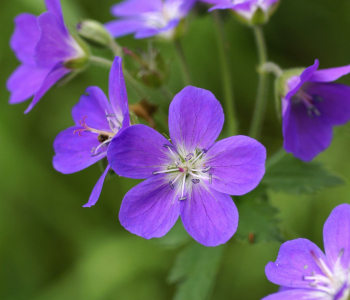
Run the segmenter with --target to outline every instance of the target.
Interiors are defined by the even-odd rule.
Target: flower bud
[[[110,34],[101,23],[98,22],[93,20],[84,20],[77,25],[77,31],[80,37],[82,38],[93,46],[105,48],[110,46],[113,40],[112,36]]]
[[[79,46],[80,46],[78,50],[79,54],[79,56],[70,59],[64,62],[64,66],[72,70],[76,70],[83,69],[87,64],[88,63],[90,54],[90,50],[86,43],[80,38],[76,35],[72,34],[72,36]]]

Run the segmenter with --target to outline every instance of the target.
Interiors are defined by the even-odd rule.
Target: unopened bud
[[[80,37],[82,38],[93,46],[105,48],[106,47],[110,47],[111,44],[113,40],[113,38],[110,34],[101,23],[98,22],[93,20],[84,20],[77,25],[77,31]]]

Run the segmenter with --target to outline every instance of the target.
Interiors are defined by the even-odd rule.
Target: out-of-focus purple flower
[[[210,9],[210,11],[218,9],[230,9],[234,11],[249,21],[253,21],[252,20],[255,14],[259,9],[264,13],[267,19],[277,3],[280,1],[278,0],[202,0],[200,1],[215,5]]]
[[[325,223],[323,232],[324,242],[325,254],[314,244],[306,239],[298,239],[287,242],[282,245],[275,263],[271,262],[266,266],[265,271],[267,276],[270,281],[281,286],[280,292],[267,296],[262,300],[301,300],[305,299],[314,300],[347,300],[350,295],[350,204],[343,204],[338,206],[334,209]]]
[[[194,0],[130,0],[126,0],[121,3],[114,5],[111,10],[113,15],[121,19],[107,23],[106,27],[114,37],[119,37],[130,34],[135,33],[135,38],[141,39],[157,35],[170,39],[174,37],[175,29],[179,23],[189,12],[197,0]]]
[[[255,140],[245,136],[235,136],[214,143],[221,131],[224,121],[224,114],[220,104],[211,92],[193,87],[185,87],[172,101],[169,111],[169,127],[171,142],[150,127],[142,125],[136,125],[125,129],[112,141],[107,154],[109,163],[116,173],[121,176],[138,179],[148,179],[129,191],[123,199],[119,216],[121,224],[129,231],[147,239],[164,236],[172,227],[180,215],[185,228],[192,237],[200,243],[207,246],[215,246],[227,242],[235,233],[238,223],[238,214],[236,206],[229,195],[244,195],[256,187],[264,175],[266,154],[265,147]]]
[[[54,145],[54,149],[56,154],[53,159],[54,168],[61,173],[68,174],[80,171],[106,157],[108,148],[112,138],[118,134],[120,130],[130,125],[129,113],[127,95],[122,69],[121,61],[121,57],[116,57],[110,72],[109,85],[109,101],[101,89],[97,87],[89,87],[78,103],[72,110],[72,115],[75,125],[60,133],[55,140]],[[110,168],[108,164],[106,169],[98,181],[93,190],[88,202],[84,207],[92,207],[97,201],[101,192],[104,180]]]
[[[29,112],[42,97],[56,82],[69,73],[79,65],[83,65],[88,59],[87,54],[74,38],[70,35],[67,28],[64,23],[62,12],[59,0],[45,0],[48,11],[37,17],[31,14],[25,13],[18,15],[15,19],[15,29],[10,42],[11,47],[21,64],[8,79],[7,87],[11,94],[9,103],[14,104],[22,102],[33,96],[35,96],[25,113]]]
[[[350,66],[320,70],[318,70],[319,63],[316,59],[315,64],[305,69],[300,76],[294,76],[287,80],[282,105],[284,147],[286,151],[292,153],[297,157],[305,161],[309,161],[330,146],[332,138],[332,126],[341,125],[347,123],[350,119],[350,87],[345,85],[332,82],[349,73],[350,73]]]

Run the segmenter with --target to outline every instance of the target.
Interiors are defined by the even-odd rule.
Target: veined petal
[[[103,184],[106,176],[109,170],[110,170],[110,166],[108,165],[103,173],[99,179],[94,187],[89,199],[88,203],[87,203],[82,207],[91,207],[95,205],[98,200],[101,193]]]
[[[138,19],[132,18],[134,19],[123,19],[112,21],[109,22],[105,24],[105,27],[110,33],[115,38],[124,36],[133,33],[137,32],[137,31],[142,29],[146,26],[144,20]]]
[[[350,65],[347,65],[347,66],[325,69],[315,71],[313,75],[310,77],[308,81],[313,82],[329,82],[334,81],[340,78],[345,75],[349,74],[350,72]]]
[[[283,125],[284,147],[285,150],[304,161],[310,161],[320,153],[329,147],[332,139],[332,127],[331,125],[325,116],[318,116],[310,117],[306,108],[302,103],[295,105],[289,103],[283,117]]]
[[[213,144],[221,132],[224,121],[224,117],[223,110],[219,102],[212,93],[206,90],[190,86],[188,86],[175,96],[169,108],[169,129],[171,140],[179,152],[185,155],[193,151],[197,148],[205,149],[209,149]]]
[[[241,10],[245,10],[249,11],[253,3],[257,2],[257,0],[248,0],[242,3],[234,4],[230,3],[226,4],[220,4],[216,5],[213,7],[208,10],[211,11],[218,9],[226,9]]]
[[[35,66],[34,56],[35,52],[35,48],[40,38],[40,30],[37,21],[37,17],[31,14],[27,13],[22,13],[15,18],[15,29],[10,41],[11,48],[15,53],[18,59],[22,62],[30,65]]]
[[[80,98],[79,102],[73,107],[72,112],[72,116],[74,121],[77,126],[79,126],[81,120],[85,117],[87,117],[85,121],[88,126],[95,129],[102,130],[109,132],[111,131],[108,121],[106,117],[107,114],[113,114],[113,110],[111,108],[107,98],[102,90],[98,87],[88,87],[85,92]]]
[[[119,17],[122,16],[137,16],[143,13],[155,11],[162,11],[163,3],[161,0],[151,0],[153,1],[145,0],[126,0],[122,2],[113,6],[111,10],[112,15]]]
[[[120,209],[119,218],[122,225],[130,232],[147,239],[161,237],[165,235],[173,226],[179,217],[180,207],[178,197],[175,192],[171,189],[165,176],[157,175],[146,180],[129,191],[124,198]]]
[[[122,63],[122,57],[115,57],[110,73],[109,80],[109,99],[115,115],[119,122],[125,127],[130,125],[130,120],[128,102],[127,94],[123,72]]]
[[[7,82],[7,88],[11,93],[9,103],[14,104],[22,102],[33,96],[39,90],[48,74],[50,71],[50,69],[45,69],[34,66],[26,65],[20,65],[11,75]]]
[[[275,293],[263,298],[262,300],[333,300],[332,296],[323,292],[315,290],[297,289],[293,289],[291,290]]]
[[[220,141],[216,143],[210,148],[205,157],[205,165],[211,167],[212,181],[211,188],[223,193],[233,195],[242,195],[248,193],[258,185],[265,172],[266,149],[261,143],[249,137],[243,136],[235,136]]]
[[[60,0],[45,0],[46,8],[47,6],[48,11],[54,14],[59,22],[62,32],[65,32],[67,35],[68,37],[69,33],[67,27],[65,26],[62,9],[60,2]]]
[[[33,99],[31,103],[25,112],[26,113],[28,113],[39,101],[48,90],[56,83],[62,78],[66,75],[71,72],[71,71],[63,66],[60,63],[57,65],[49,72],[40,88],[35,94]]]
[[[94,157],[94,149],[100,145],[100,143],[97,138],[97,135],[89,132],[82,132],[80,137],[79,133],[74,134],[74,131],[83,128],[79,126],[75,126],[67,129],[60,133],[55,139],[54,144],[55,155],[53,159],[53,165],[56,170],[64,174],[68,174],[80,171],[95,163],[106,156],[106,148],[100,148],[101,154]]]
[[[324,242],[325,250],[328,262],[333,266],[335,265],[339,258],[341,258],[341,263],[344,269],[348,269],[350,264],[350,204],[343,204],[336,207],[332,212],[325,223],[323,231]]]
[[[108,161],[112,168],[118,175],[131,178],[139,179],[143,179],[151,177],[153,172],[156,171],[164,170],[164,166],[167,166],[172,163],[171,159],[169,157],[169,150],[164,147],[164,145],[170,145],[169,141],[155,130],[145,125],[135,125],[123,129],[110,143],[108,151]]]
[[[181,218],[185,228],[190,235],[198,242],[206,246],[215,246],[226,243],[234,234],[236,232],[238,224],[238,211],[232,199],[229,195],[218,192],[210,188],[203,184],[195,184],[190,191],[188,191],[186,200],[181,201]]]
[[[284,243],[281,247],[277,259],[275,263],[271,262],[266,265],[265,272],[268,280],[278,285],[281,285],[286,287],[311,289],[313,287],[309,284],[313,281],[303,279],[306,276],[312,276],[313,272],[316,274],[323,274],[316,262],[314,258],[321,259],[325,263],[327,263],[326,258],[322,251],[313,243],[306,239],[297,239]]]
[[[151,28],[147,28],[140,30],[136,32],[135,37],[137,39],[141,39],[150,37],[156,35],[162,34],[166,34],[167,31],[171,31],[174,28],[179,24],[179,20],[177,19],[173,20],[171,20],[167,25],[166,27],[158,29]]]
[[[315,104],[321,115],[326,117],[330,124],[335,125],[343,125],[350,120],[350,87],[342,84],[334,83],[309,83],[306,89],[306,91],[309,95],[319,97],[321,101]]]

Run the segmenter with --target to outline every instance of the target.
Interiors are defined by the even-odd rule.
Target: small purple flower
[[[350,87],[345,85],[331,82],[336,80],[350,72],[350,66],[320,70],[318,70],[319,63],[316,59],[315,64],[305,69],[300,76],[293,76],[287,82],[285,97],[282,100],[283,133],[284,139],[284,147],[286,151],[292,153],[297,157],[305,161],[310,161],[321,152],[330,146],[332,138],[332,126],[341,125],[347,123],[350,119]]]
[[[107,23],[106,27],[114,37],[119,37],[130,34],[135,33],[135,39],[147,38],[156,35],[171,39],[175,33],[175,29],[179,23],[189,12],[197,0],[194,0],[130,0],[126,0],[121,3],[113,6],[111,11],[114,16],[121,18],[121,19]]]
[[[48,11],[42,14],[38,17],[28,13],[19,14],[15,19],[15,29],[10,42],[11,47],[18,59],[22,64],[15,70],[8,80],[7,87],[11,94],[9,103],[14,104],[22,102],[33,96],[34,98],[25,113],[29,112],[49,89],[59,80],[72,71],[68,63],[77,62],[84,63],[87,59],[87,54],[73,37],[69,33],[67,28],[64,23],[62,12],[59,0],[45,0]]]
[[[185,87],[172,101],[169,111],[169,128],[171,141],[153,129],[144,125],[136,125],[125,129],[112,141],[107,154],[110,165],[118,175],[138,179],[147,179],[129,191],[123,199],[119,216],[121,224],[129,231],[147,239],[164,236],[172,227],[180,215],[185,228],[192,237],[200,243],[207,246],[215,246],[227,242],[235,233],[238,223],[238,215],[237,208],[229,195],[243,195],[254,189],[263,177],[265,170],[266,148],[255,140],[245,136],[235,136],[214,143],[223,128],[224,114],[220,104],[211,92],[193,87]]]
[[[280,0],[202,0],[200,1],[215,5],[210,9],[210,11],[218,9],[230,9],[234,11],[249,21],[251,21],[256,12],[259,8],[268,16],[274,6]]]
[[[350,204],[343,204],[338,206],[334,209],[325,223],[323,231],[325,254],[314,244],[306,239],[298,239],[286,242],[281,247],[277,259],[275,263],[271,262],[267,265],[265,271],[267,276],[270,281],[281,286],[280,292],[267,296],[262,300],[301,300],[305,299],[314,300],[345,300],[349,299],[350,293]]]
[[[54,145],[54,149],[56,154],[53,159],[54,168],[58,171],[64,174],[74,173],[86,168],[100,160],[106,157],[108,148],[112,138],[118,134],[121,129],[129,126],[130,122],[127,95],[122,69],[122,58],[116,57],[110,72],[109,85],[109,101],[101,89],[97,87],[89,87],[78,103],[72,110],[72,116],[76,126],[67,129],[59,134],[55,140]],[[110,168],[109,164],[106,169],[98,181],[93,190],[88,202],[84,207],[92,207],[97,201],[101,192],[104,180]]]

